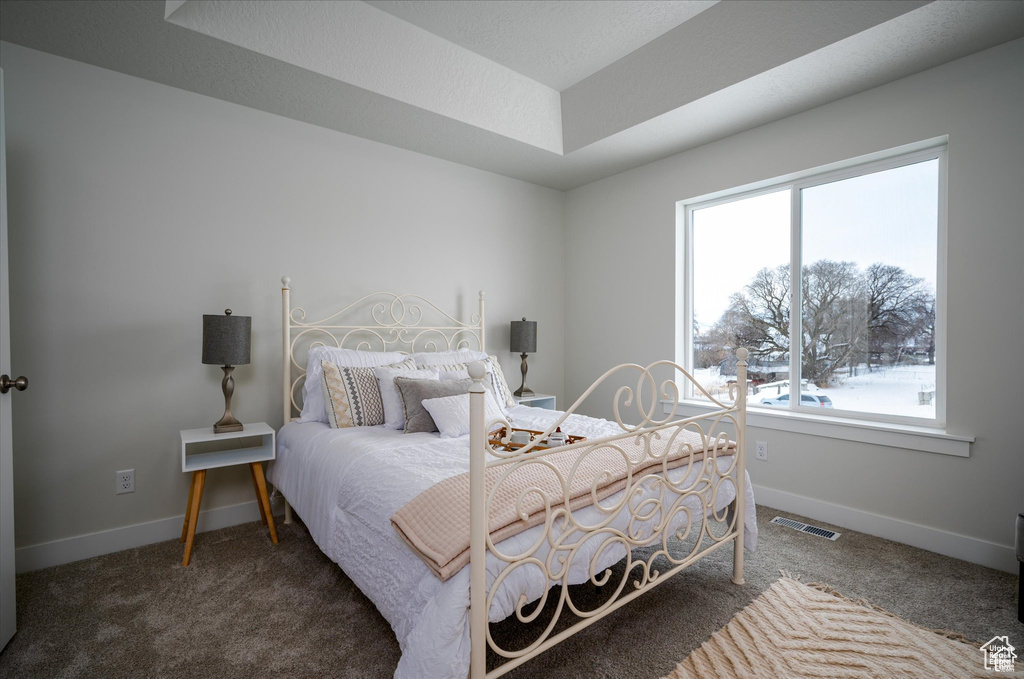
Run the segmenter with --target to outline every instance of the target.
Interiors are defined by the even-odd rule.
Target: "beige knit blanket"
[[[519,465],[501,484],[490,504],[488,529],[495,544],[545,521],[543,497],[547,497],[552,507],[566,506],[565,484],[568,483],[568,505],[571,512],[590,505],[624,489],[626,484],[650,468],[662,465],[668,470],[705,459],[704,441],[697,432],[671,427],[641,438],[634,436],[582,448],[544,455],[525,455],[544,462]],[[400,535],[441,580],[447,580],[470,561],[470,485],[468,472],[441,481],[416,496],[393,515],[391,522]],[[509,465],[490,466],[485,473],[485,492],[489,494]],[[730,454],[736,444],[730,440],[727,445],[720,443],[716,455]],[[542,492],[528,492],[520,503],[525,519],[517,514],[517,501],[523,491],[534,488]],[[708,439],[708,451],[713,451],[717,441]],[[650,451],[645,450],[645,440],[650,440]],[[595,478],[597,491],[592,493]]]

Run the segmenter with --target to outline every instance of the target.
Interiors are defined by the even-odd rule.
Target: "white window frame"
[[[831,409],[825,414],[822,409],[801,405],[801,379],[790,380],[790,405],[785,408],[768,409],[747,401],[752,425],[931,451],[966,456],[973,437],[950,435],[945,430],[946,417],[947,229],[947,143],[940,139],[888,151],[824,168],[817,168],[784,177],[677,202],[677,308],[682,311],[676,315],[677,362],[689,371],[693,371],[693,213],[697,210],[789,189],[791,205],[790,228],[790,253],[791,291],[802,291],[802,233],[801,190],[812,187],[931,160],[938,160],[938,177],[935,348],[936,378],[935,419]],[[799,348],[790,350],[790,375],[801,375],[802,348],[801,313],[791,313],[790,339],[797,338]],[[694,399],[692,385],[683,396],[683,404],[697,410],[708,405],[705,401]]]

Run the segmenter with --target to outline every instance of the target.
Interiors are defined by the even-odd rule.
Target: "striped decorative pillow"
[[[322,384],[328,422],[332,428],[339,428],[380,425],[384,423],[384,409],[379,385],[372,367],[340,367],[332,362],[324,360],[321,363],[323,377]]]
[[[501,369],[496,357],[490,356],[482,361],[486,370],[491,391],[496,403],[500,406],[503,412],[508,407],[515,405]],[[443,377],[451,379],[467,378],[469,362],[463,363],[441,364],[430,365],[429,367],[440,371]],[[420,370],[429,369],[420,366]]]
[[[499,402],[504,402],[506,407],[512,407],[516,404],[501,367],[496,356],[492,355],[488,357],[493,368],[492,376]]]
[[[307,354],[306,373],[302,391],[302,406],[299,422],[319,421],[327,423],[326,409],[321,368],[322,361],[330,361],[341,367],[372,367],[396,364],[405,360],[404,355],[399,352],[364,351],[317,345],[309,349]]]

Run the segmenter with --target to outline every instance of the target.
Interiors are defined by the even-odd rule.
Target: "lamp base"
[[[214,424],[214,433],[216,434],[241,431],[244,429],[243,424],[232,418],[232,421],[226,422],[224,418],[223,419]]]
[[[224,376],[222,382],[222,389],[225,399],[225,412],[221,419],[213,425],[215,434],[242,431],[244,425],[234,417],[231,411],[231,399],[234,389],[234,381],[231,375],[234,368],[233,366],[223,366]]]
[[[514,395],[518,397],[529,396],[535,394],[532,390],[526,387],[525,382],[528,369],[526,360],[527,358],[527,353],[522,353],[521,356],[522,361],[521,366],[522,380],[520,388],[515,391]]]

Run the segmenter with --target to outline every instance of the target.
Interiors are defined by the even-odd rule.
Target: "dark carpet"
[[[399,647],[388,624],[338,567],[318,550],[301,523],[277,526],[281,544],[273,545],[259,522],[197,535],[191,567],[181,568],[182,545],[170,541],[20,575],[17,580],[18,632],[0,656],[0,677],[260,677],[265,676],[391,678],[399,657]],[[540,657],[505,675],[514,678],[661,677],[779,578],[780,568],[807,581],[823,581],[850,598],[864,598],[922,627],[948,629],[982,641],[1005,634],[1017,648],[1024,648],[1024,625],[1016,621],[1016,576],[847,530],[836,543],[768,523],[776,515],[791,516],[763,506],[759,510],[760,542],[757,553],[746,555],[746,586],[731,585],[731,548],[722,549]],[[494,637],[513,647],[525,635],[508,625],[497,625]],[[587,585],[579,587],[581,601],[602,595]]]

